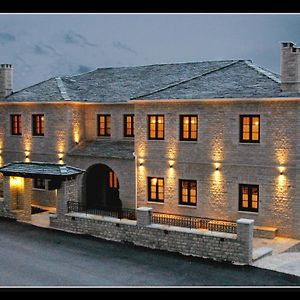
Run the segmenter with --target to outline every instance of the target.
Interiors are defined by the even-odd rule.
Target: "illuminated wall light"
[[[169,161],[169,167],[172,168],[174,167],[174,161]]]
[[[279,167],[278,168],[278,169],[280,173],[280,175],[283,175],[285,170],[285,167],[281,167],[283,166]]]
[[[63,163],[63,154],[59,154],[58,156],[59,160],[59,163]]]
[[[142,160],[141,158],[139,161],[139,166],[143,166],[144,162],[143,158]]]
[[[16,187],[17,187],[21,186],[24,180],[22,177],[17,177],[13,176],[11,177],[10,178],[10,185]]]
[[[219,171],[220,170],[221,164],[219,163],[214,163],[215,169],[217,171]]]

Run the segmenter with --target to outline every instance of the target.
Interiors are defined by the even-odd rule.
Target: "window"
[[[149,132],[148,136],[150,140],[163,140],[164,138],[164,115],[151,115],[149,116],[148,117],[148,124]]]
[[[33,179],[33,188],[38,189],[46,190],[45,189],[45,179],[38,178],[34,178],[36,179]]]
[[[160,202],[164,202],[164,180],[163,178],[149,177],[148,178],[148,201]]]
[[[15,115],[11,115],[11,134],[14,135],[21,135],[22,133],[22,119],[20,114],[13,114]]]
[[[241,115],[240,118],[240,142],[251,143],[259,143],[260,141],[260,116],[258,115]]]
[[[180,115],[180,140],[183,141],[196,141],[197,139],[197,127],[198,119],[197,115]]]
[[[197,202],[197,181],[195,180],[179,180],[179,203],[183,205],[185,205],[196,206]]]
[[[32,115],[32,127],[33,135],[36,136],[44,136],[44,115],[42,114],[34,114],[36,115]]]
[[[109,187],[112,188],[118,188],[118,180],[116,175],[113,171],[109,171]]]
[[[239,187],[239,210],[242,211],[258,212],[259,194],[259,187],[258,185],[254,185],[240,184]]]
[[[111,136],[111,115],[98,115],[98,136]]]
[[[127,137],[134,137],[134,116],[133,114],[131,115],[124,115],[124,136]]]

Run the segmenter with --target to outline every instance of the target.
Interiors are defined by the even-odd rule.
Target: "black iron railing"
[[[152,223],[163,224],[171,226],[176,226],[189,228],[202,229],[206,229],[212,231],[216,231],[230,233],[236,233],[236,223],[232,222],[216,220],[207,218],[192,217],[192,216],[177,215],[158,213],[153,212],[152,217]]]
[[[187,228],[204,229],[212,231],[224,232],[228,233],[232,233],[236,234],[236,230],[237,226],[235,222],[224,221],[220,220],[216,220],[208,218],[204,218],[189,216],[180,215],[168,214],[153,212],[151,221],[152,223],[183,227]],[[104,216],[122,219],[136,220],[136,209],[127,209],[99,207],[88,207],[85,205],[77,202],[69,201],[67,203],[67,207],[68,213],[73,212]]]
[[[83,204],[77,202],[69,201],[67,203],[67,207],[68,213],[73,212],[89,214],[116,218],[121,219],[125,219],[136,220],[136,213],[135,209],[124,209],[109,207],[110,208],[97,206],[89,207]]]

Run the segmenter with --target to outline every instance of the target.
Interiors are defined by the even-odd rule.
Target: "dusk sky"
[[[14,65],[14,91],[55,76],[66,75],[71,75],[93,70],[99,67],[144,65],[160,63],[191,62],[210,60],[243,59],[250,59],[255,63],[279,74],[280,58],[280,41],[291,41],[300,47],[300,14],[139,14],[0,14],[0,63],[10,63]]]

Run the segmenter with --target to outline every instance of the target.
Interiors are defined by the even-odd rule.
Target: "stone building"
[[[138,207],[152,207],[154,212],[207,218],[217,220],[233,221],[242,218],[254,219],[256,226],[277,229],[277,235],[300,239],[300,49],[289,42],[281,44],[281,77],[246,60],[215,61],[114,68],[99,68],[94,71],[74,76],[52,78],[16,92],[12,88],[12,65],[2,64],[0,70],[0,139],[1,187],[0,214],[11,218],[30,219],[30,206],[55,207],[57,220],[67,212],[67,201],[74,203],[83,210],[100,207],[107,210],[134,209]]]

